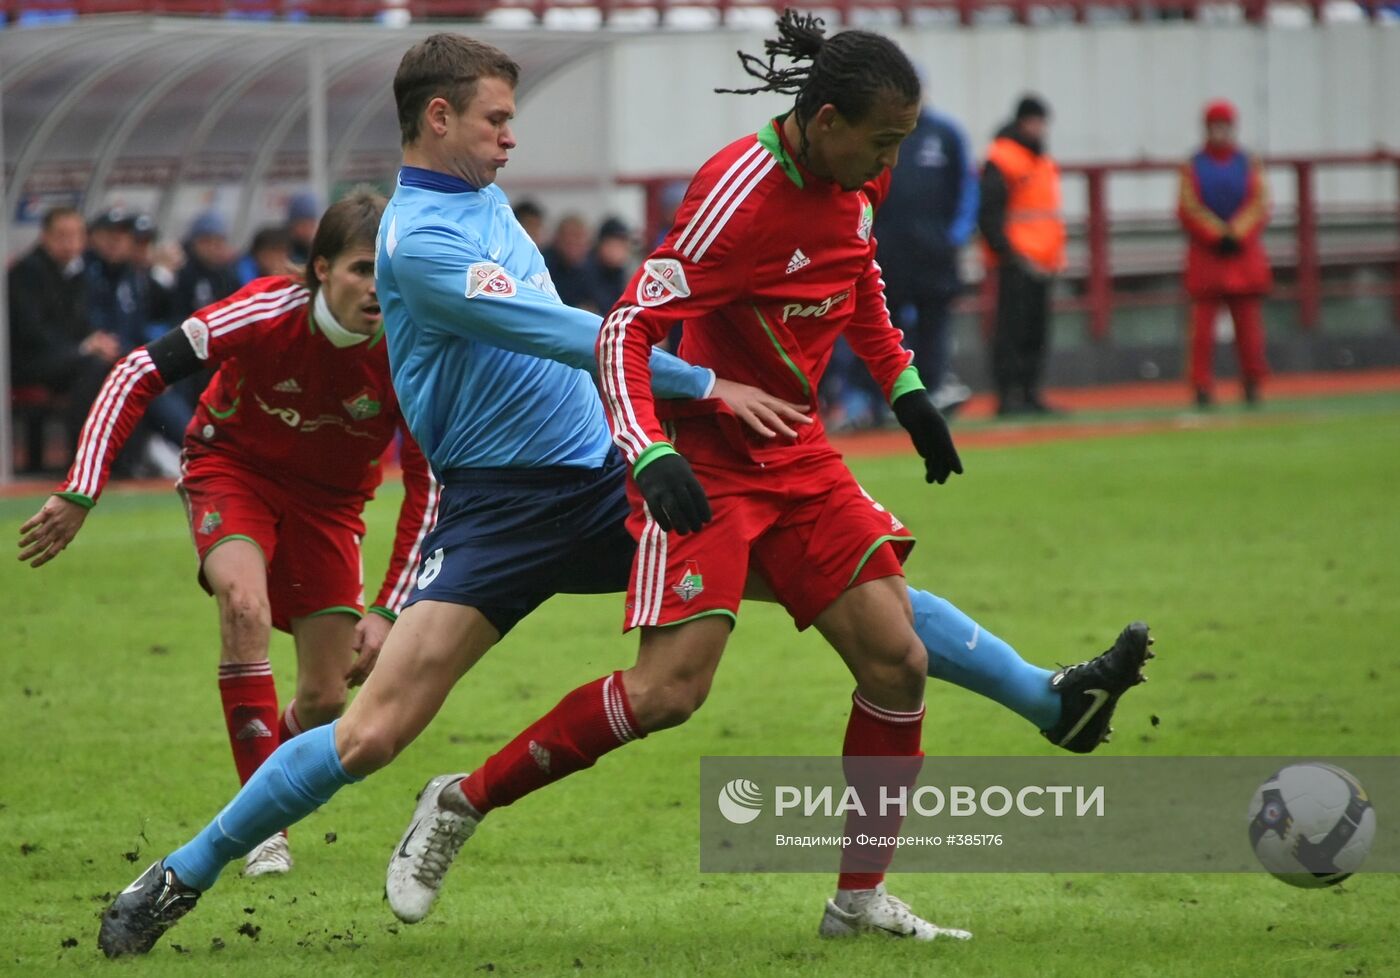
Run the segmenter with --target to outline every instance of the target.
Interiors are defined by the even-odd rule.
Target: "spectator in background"
[[[178,477],[180,473],[179,451],[185,430],[192,416],[198,392],[172,385],[151,403],[141,421],[140,430],[130,441],[141,453],[141,462],[135,465],[134,472],[165,477]],[[133,247],[131,265],[145,295],[145,315],[138,347],[153,341],[180,324],[173,319],[175,312],[174,288],[177,278],[176,273],[163,263],[157,245],[158,229],[150,216],[139,213],[133,221]],[[124,354],[133,348],[124,346]]]
[[[309,191],[297,193],[289,200],[286,221],[286,228],[290,241],[289,253],[291,261],[296,265],[302,267],[306,265],[322,210],[315,194]]]
[[[1051,285],[1064,266],[1066,233],[1061,207],[1061,190],[1058,166],[1045,150],[1050,111],[1041,99],[1028,95],[1020,100],[1013,120],[999,131],[988,151],[981,178],[978,226],[984,238],[986,267],[997,272],[997,293],[991,369],[999,400],[998,415],[1052,412],[1040,395],[1049,321]]]
[[[544,224],[545,218],[544,212],[540,205],[529,199],[525,199],[514,205],[513,210],[515,218],[530,239],[534,242],[536,246],[543,249],[546,245]]]
[[[8,272],[8,304],[11,350],[11,383],[14,388],[39,387],[64,400],[63,413],[68,459],[72,457],[82,425],[111,365],[121,354],[119,341],[110,334],[93,331],[88,320],[83,256],[87,231],[81,214],[71,207],[56,207],[44,213],[39,239],[34,248],[13,264]]]
[[[652,250],[660,246],[672,227],[689,185],[687,180],[680,179],[667,182],[662,188],[658,197],[659,211],[659,225],[656,238],[652,241]]]
[[[290,274],[294,266],[291,259],[291,238],[287,228],[270,225],[258,230],[254,236],[248,252],[237,262],[236,271],[240,287],[258,278]]]
[[[590,259],[590,233],[582,217],[570,213],[561,219],[555,233],[553,243],[543,254],[550,275],[560,299],[567,305],[600,314],[607,310],[597,304],[596,282]]]
[[[137,270],[133,262],[137,250],[135,234],[136,216],[118,208],[104,211],[88,228],[88,248],[84,261],[88,324],[92,329],[115,336],[122,354],[145,342],[144,333],[151,309],[146,279]]]
[[[1222,100],[1210,103],[1204,112],[1205,144],[1181,170],[1178,215],[1189,240],[1186,265],[1186,288],[1192,300],[1190,381],[1200,408],[1213,404],[1213,368],[1215,319],[1222,301],[1228,306],[1232,317],[1246,403],[1257,404],[1267,372],[1261,304],[1272,283],[1271,269],[1260,239],[1268,221],[1268,191],[1261,164],[1236,145],[1236,110],[1230,102]]]
[[[150,239],[156,231],[152,220],[118,209],[107,210],[89,227],[89,249],[84,266],[89,326],[116,339],[121,355],[145,344],[158,316],[168,319],[175,314],[173,295],[162,289],[155,293],[156,281],[141,261],[150,257]],[[179,476],[178,445],[192,412],[189,401],[173,391],[154,402],[143,420],[141,430],[134,436],[115,467],[118,476]]]
[[[157,245],[158,229],[150,215],[138,214],[133,224],[133,244],[132,264],[137,275],[144,280],[143,285],[147,295],[147,312],[143,344],[159,337],[175,325],[171,320],[173,313],[173,290],[176,279],[174,271],[160,261]]]
[[[950,349],[949,323],[951,306],[960,291],[959,249],[968,242],[975,225],[979,195],[975,164],[964,133],[954,120],[925,106],[914,131],[905,140],[892,173],[889,191],[877,213],[874,229],[889,308],[897,324],[905,330],[905,344],[914,352],[914,363],[937,408],[947,413],[962,404],[972,392],[948,373]]]
[[[236,275],[232,266],[232,254],[228,240],[228,226],[223,217],[213,210],[198,215],[192,224],[185,243],[185,263],[178,273],[174,291],[173,312],[175,321],[181,322],[195,311],[228,296],[237,289]]]
[[[608,217],[600,226],[591,261],[594,284],[594,300],[600,312],[609,311],[622,294],[635,268],[631,235],[626,225],[617,217]]]

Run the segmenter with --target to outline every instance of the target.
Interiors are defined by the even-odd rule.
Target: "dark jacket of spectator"
[[[924,108],[913,133],[906,139],[892,174],[890,188],[877,213],[874,233],[879,245],[879,260],[886,276],[939,277],[941,287],[957,289],[957,250],[967,243],[975,226],[979,193],[975,164],[964,133],[951,118]]]
[[[601,225],[595,247],[589,263],[592,274],[595,302],[601,314],[606,314],[621,296],[633,273],[631,233],[624,223],[616,218],[608,218]]]
[[[203,264],[187,247],[187,261],[179,271],[171,297],[171,321],[177,324],[181,323],[195,311],[232,294],[238,287],[235,271],[229,266],[215,266]]]
[[[543,254],[553,284],[562,302],[567,305],[601,314],[607,310],[598,305],[597,280],[590,259],[590,238],[587,226],[579,216],[571,215],[562,218],[555,232],[554,242]]]
[[[8,273],[8,301],[9,307],[12,381],[16,386],[37,385],[49,386],[75,370],[87,358],[78,348],[92,331],[88,323],[85,282],[81,267],[64,269],[39,245],[12,265]]]
[[[84,276],[86,285],[88,320],[92,329],[109,333],[117,337],[124,352],[147,342],[146,327],[150,319],[152,307],[149,278],[128,262],[109,263],[95,252],[89,251],[85,258]]]

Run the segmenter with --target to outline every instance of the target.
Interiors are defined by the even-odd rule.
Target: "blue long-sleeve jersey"
[[[479,190],[452,175],[405,166],[383,216],[376,249],[376,288],[383,312],[394,387],[410,430],[437,473],[456,468],[602,465],[612,443],[593,378],[600,317],[560,303],[540,252],[515,219],[504,193],[494,186]],[[705,397],[714,385],[713,373],[656,350],[652,359],[654,393],[661,397]]]

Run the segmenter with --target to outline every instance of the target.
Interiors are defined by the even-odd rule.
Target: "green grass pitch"
[[[293,829],[294,874],[248,882],[234,871],[143,961],[105,962],[95,945],[98,912],[141,868],[194,833],[237,787],[218,710],[214,607],[193,582],[193,556],[175,494],[114,493],[101,503],[74,548],[40,571],[0,562],[0,593],[11,617],[0,693],[0,975],[363,975],[744,974],[1006,976],[1380,976],[1400,974],[1400,879],[1364,873],[1333,891],[1295,891],[1265,876],[903,875],[891,888],[932,918],[976,931],[970,945],[818,941],[814,931],[833,880],[820,876],[701,876],[697,871],[698,757],[709,754],[825,754],[839,751],[851,683],[817,635],[796,635],[778,609],[747,606],[708,704],[688,725],[617,752],[589,771],[494,815],[464,851],[429,922],[398,926],[382,901],[383,865],[427,776],[470,767],[577,684],[630,662],[634,641],[620,637],[621,599],[556,598],[463,681],[432,728],[391,768],[341,795]],[[1262,423],[966,452],[968,474],[947,488],[925,487],[910,457],[855,462],[864,485],[919,532],[910,579],[951,599],[1039,663],[1072,662],[1100,650],[1126,620],[1147,617],[1159,640],[1150,683],[1124,700],[1113,754],[1392,754],[1396,748],[1400,618],[1400,396],[1275,405]],[[1025,722],[968,693],[931,683],[924,741],[928,754],[1040,754],[1051,750]],[[391,486],[371,508],[367,570],[379,574],[399,495]],[[12,535],[39,497],[0,500],[0,519]],[[272,658],[285,697],[294,669],[289,641],[277,638]],[[1144,825],[1144,846],[1172,845]]]

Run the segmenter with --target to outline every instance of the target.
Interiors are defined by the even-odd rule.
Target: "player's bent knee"
[[[665,684],[647,689],[632,697],[630,704],[639,725],[643,731],[649,733],[681,725],[689,719],[704,703],[708,695],[709,683],[692,680]]]

